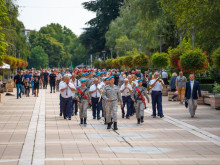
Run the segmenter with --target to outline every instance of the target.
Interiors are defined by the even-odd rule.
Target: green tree
[[[174,0],[170,1],[166,0],[160,0],[162,7],[165,12],[170,14],[174,18],[174,22],[177,27],[177,29],[181,28],[183,32],[182,33],[189,38],[191,38],[190,30],[192,33],[192,27],[194,27],[196,39],[195,41],[197,45],[198,46],[202,48],[203,50],[207,50],[210,55],[214,50],[218,48],[220,44],[220,1],[218,0]]]
[[[0,0],[0,65],[2,65],[3,55],[7,54],[6,53],[7,43],[5,41],[5,35],[2,31],[3,27],[2,26],[3,22],[7,21],[8,20],[7,13],[6,14],[7,9],[5,5],[5,1],[4,0]]]
[[[84,29],[84,33],[80,36],[80,39],[82,43],[86,48],[90,50],[90,53],[93,53],[100,52],[105,49],[105,42],[106,44],[105,35],[107,31],[108,31],[110,22],[116,18],[119,14],[119,9],[121,5],[122,7],[123,1],[124,0],[92,0],[94,1],[84,2],[83,4],[84,8],[88,10],[96,13],[96,17],[92,19],[88,22],[86,23],[90,26],[89,27]]]
[[[29,61],[29,68],[33,68],[31,67],[38,69],[43,68],[47,68],[48,66],[48,56],[45,52],[43,48],[41,46],[37,46],[33,48],[32,47],[30,56]]]

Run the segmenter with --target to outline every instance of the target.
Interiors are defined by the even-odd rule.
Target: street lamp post
[[[91,69],[92,67],[93,58],[92,60],[92,54],[90,55],[91,63]]]
[[[120,47],[117,47],[117,57],[119,57],[119,53]]]
[[[111,57],[112,59],[112,54],[113,48],[110,48],[111,53]]]
[[[104,62],[105,60],[105,55],[106,51],[102,51],[102,52],[104,55]]]
[[[194,52],[194,48],[195,44],[194,46],[195,38],[195,30],[193,25],[192,28],[192,33],[191,31],[192,37],[192,46]]]
[[[139,44],[140,54],[141,52],[141,48],[142,44],[140,42]]]
[[[131,55],[131,41],[129,44],[129,55]]]
[[[125,44],[125,55],[126,57],[126,53],[127,49],[126,51],[127,44]]]
[[[157,36],[160,38],[160,53],[162,53],[162,37],[165,36],[161,34]]]
[[[179,28],[179,32],[180,42],[180,47],[182,50],[182,30],[183,29]]]

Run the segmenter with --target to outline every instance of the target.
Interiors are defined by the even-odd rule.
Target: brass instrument
[[[148,84],[147,91],[150,91],[152,88],[152,86]],[[160,83],[162,83],[161,79],[159,78],[161,77],[158,77],[155,82],[157,81]],[[158,81],[158,80],[159,80],[160,81]]]

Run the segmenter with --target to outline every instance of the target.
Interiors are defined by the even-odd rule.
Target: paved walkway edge
[[[41,91],[38,98],[37,97],[36,102],[31,119],[24,143],[19,161],[18,165],[31,165],[33,160],[33,156],[34,158],[38,157],[43,159],[43,163],[44,165],[45,154],[45,91]],[[44,154],[43,156],[38,153],[39,151],[43,153]],[[43,140],[44,142],[44,144],[41,144],[40,144]],[[34,155],[34,150],[36,153],[35,157]],[[42,164],[37,163],[40,165]],[[41,96],[43,95],[44,97]],[[43,145],[43,149],[42,146],[42,145]]]

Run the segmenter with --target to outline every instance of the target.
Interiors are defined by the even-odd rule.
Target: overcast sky
[[[86,27],[85,23],[89,21],[91,19],[95,17],[95,13],[87,11],[87,10],[83,8],[81,4],[84,2],[91,1],[89,0],[17,0],[16,3],[20,6],[19,9],[20,14],[19,19],[20,20],[24,23],[26,29],[35,30],[39,30],[41,27],[51,23],[58,23],[71,29],[75,34],[79,36],[83,31],[82,28]]]

